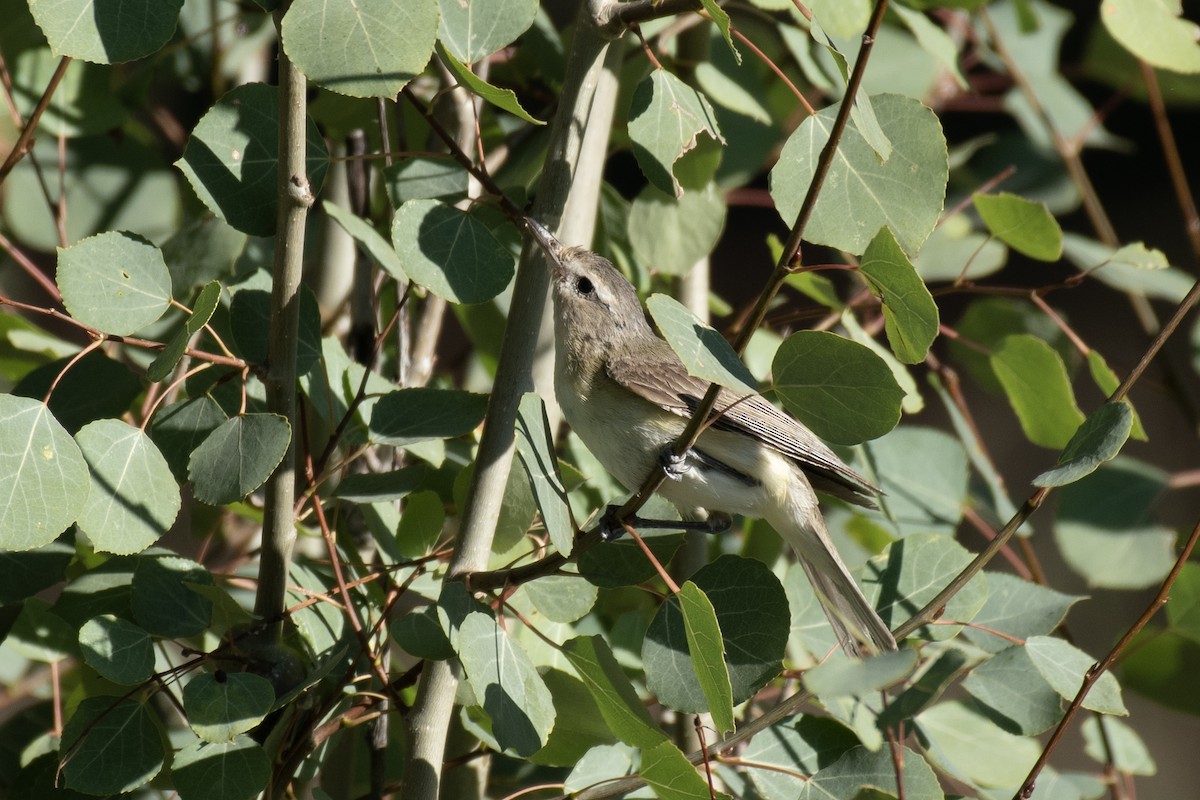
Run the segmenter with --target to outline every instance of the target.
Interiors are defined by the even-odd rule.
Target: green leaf
[[[367,221],[346,209],[327,200],[322,205],[325,212],[360,245],[364,252],[378,264],[394,279],[405,283],[408,279],[393,246]]]
[[[596,703],[582,681],[563,669],[544,669],[542,675],[552,695],[555,708],[570,709],[572,713],[559,716],[545,746],[529,759],[533,764],[572,767],[593,747],[613,744],[616,740],[610,731]]]
[[[882,228],[863,254],[859,269],[873,291],[881,300],[888,340],[893,352],[903,363],[916,364],[923,361],[939,329],[938,309],[928,289],[888,228]]]
[[[174,33],[183,0],[124,0],[114,7],[92,0],[31,0],[29,5],[35,19],[44,32],[55,54],[101,64],[119,63],[136,60],[155,52],[165,45]]]
[[[370,437],[373,442],[400,447],[420,441],[458,437],[472,432],[482,421],[487,409],[487,396],[463,391],[420,387],[392,391],[377,400],[372,410],[370,420]]]
[[[589,787],[611,779],[634,774],[637,751],[624,743],[615,745],[601,745],[594,747],[580,758],[568,776],[563,786],[564,791],[571,793],[578,793]]]
[[[656,325],[692,376],[720,385],[742,394],[757,394],[757,382],[728,342],[716,330],[702,322],[686,307],[669,295],[657,294],[648,299],[647,305]]]
[[[1087,654],[1063,640],[1045,636],[1035,636],[1026,640],[1026,650],[1037,669],[1046,680],[1063,699],[1073,700],[1083,682],[1084,676],[1096,662]],[[1083,707],[1104,714],[1129,715],[1121,697],[1120,687],[1112,672],[1105,672],[1093,685],[1083,703]]]
[[[431,55],[438,28],[438,0],[357,0],[353,3],[333,2],[326,0],[294,0],[283,19],[281,32],[286,53],[311,81],[333,91],[350,96],[392,98],[410,81],[423,71]]]
[[[940,124],[934,114],[915,99],[885,94],[871,98],[880,126],[893,145],[893,152],[884,164],[862,134],[852,125],[848,125],[824,186],[838,189],[822,191],[804,236],[808,241],[862,254],[881,227],[888,226],[905,252],[913,255],[933,229],[942,210],[948,173],[948,153]],[[817,159],[828,138],[837,110],[836,104],[805,120],[785,144],[770,177],[770,192],[784,220],[789,224],[795,220],[813,176]]]
[[[548,619],[555,622],[567,623],[574,622],[584,617],[595,605],[598,595],[598,588],[576,575],[562,574],[542,576],[524,585],[525,591],[539,612]]]
[[[1151,249],[1140,243],[1134,243],[1115,250],[1100,243],[1075,234],[1064,234],[1064,254],[1076,267],[1116,290],[1175,303],[1180,302],[1190,289],[1194,280],[1185,270],[1169,265],[1164,254],[1156,249]]]
[[[98,419],[122,416],[143,390],[142,381],[125,365],[99,352],[93,351],[72,364],[70,358],[59,359],[43,365],[25,375],[13,390],[11,394],[40,400],[49,393],[51,385],[55,387],[48,401],[50,412],[67,431],[75,433],[86,424]]]
[[[1004,731],[986,717],[961,702],[949,702],[928,709],[915,719],[922,736],[928,741],[931,760],[944,771],[970,784],[985,787],[1000,788],[1017,786],[1025,779],[1042,749],[1035,739],[1016,736]]]
[[[892,144],[880,126],[871,103],[869,95],[864,91],[860,91],[854,98],[854,105],[851,110],[851,121],[878,157],[880,163],[886,162],[892,151]],[[840,74],[843,86],[849,85],[850,69],[847,59],[838,49],[832,40],[821,27],[819,22],[815,19],[810,22],[809,31],[811,38],[826,50]]]
[[[1119,719],[1107,716],[1088,716],[1081,725],[1087,755],[1098,763],[1113,766],[1119,773],[1148,776],[1157,774],[1157,765],[1146,744],[1134,729]]]
[[[706,704],[718,732],[725,733],[734,730],[732,690],[726,664],[722,635],[714,608],[701,589],[689,579],[680,588],[678,599],[694,672],[705,698]]]
[[[633,201],[629,214],[628,234],[635,256],[642,267],[670,275],[685,275],[701,259],[709,255],[719,239],[726,219],[726,208],[724,200],[713,184],[709,183],[698,191],[689,191],[676,198],[648,184]]]
[[[132,557],[114,557],[76,577],[67,583],[54,606],[54,613],[66,620],[77,630],[89,619],[106,613],[127,618],[131,615],[130,599],[131,593],[130,587],[137,559]]]
[[[515,93],[510,89],[502,89],[492,85],[477,76],[465,65],[444,48],[438,48],[439,56],[453,75],[472,92],[493,105],[512,114],[525,121],[537,125],[546,125],[545,121],[539,120],[528,113],[520,104]],[[453,4],[457,0],[445,0],[449,4]]]
[[[413,157],[400,160],[383,171],[389,199],[398,207],[411,199],[432,199],[453,202],[467,194],[469,175],[458,163],[448,158]]]
[[[1097,350],[1093,349],[1087,352],[1087,362],[1090,374],[1095,384],[1106,397],[1111,397],[1120,384],[1120,380],[1107,363],[1103,356]],[[1146,441],[1148,437],[1143,427],[1139,415],[1127,399],[1122,402],[1129,406],[1132,416],[1132,424],[1129,437],[1142,441]]]
[[[115,418],[91,422],[77,433],[75,439],[90,469],[90,486],[86,500],[78,515],[77,524],[98,551],[131,555],[148,547],[169,530],[181,507],[180,491],[166,461],[148,436],[142,431]]]
[[[273,414],[256,413],[242,415],[229,419],[213,431],[193,452],[189,462],[189,478],[192,482],[195,498],[209,505],[222,505],[240,500],[263,484],[281,462],[288,449],[291,437],[291,429],[285,417]]]
[[[1085,418],[1076,403],[1065,366],[1059,355],[1045,342],[1033,335],[1019,334],[1004,338],[991,357],[991,364],[1027,437],[1035,444],[1054,449],[1064,449]]]
[[[146,555],[137,560],[131,584],[131,609],[135,620],[150,633],[164,638],[186,638],[200,635],[208,628],[213,618],[213,602],[194,588],[213,585],[212,575],[202,566],[191,560],[171,555],[161,555],[157,550],[154,555]]]
[[[977,194],[973,196],[973,204],[991,233],[1015,250],[1031,258],[1052,262],[1061,258],[1063,251],[1063,234],[1060,227],[1044,203],[1037,203],[1009,193],[1001,193],[996,195]]]
[[[54,663],[75,656],[78,645],[76,629],[60,615],[50,608],[46,601],[38,597],[30,597],[25,600],[18,616],[7,633],[4,643],[6,647],[31,660],[47,663]]]
[[[913,35],[922,48],[937,60],[954,79],[961,89],[968,90],[968,84],[958,65],[959,47],[951,36],[941,27],[935,24],[923,14],[899,4],[888,7],[890,11],[896,14]]]
[[[71,247],[58,250],[57,281],[67,310],[80,322],[110,334],[129,335],[157,321],[169,306],[171,298],[171,279],[161,253],[154,245],[136,235],[124,232],[108,231],[81,241]]]
[[[262,676],[247,672],[228,672],[219,670],[195,676],[183,689],[183,703],[190,727],[204,741],[215,743],[232,743],[237,736],[256,727],[270,710],[275,700],[275,693],[269,680]]]
[[[878,723],[881,728],[890,728],[894,730],[940,699],[948,687],[958,684],[960,676],[971,666],[969,658],[963,649],[947,648],[935,656],[931,664],[924,668],[919,676],[890,701],[879,715]]]
[[[1154,467],[1118,457],[1087,477],[1063,489],[1059,500],[1054,528],[1054,537],[1067,564],[1093,588],[1138,589],[1155,585],[1163,579],[1175,561],[1176,534],[1173,528],[1155,522],[1149,514],[1166,488],[1167,475]]]
[[[773,362],[776,389],[786,408],[822,438],[838,444],[854,444],[880,436],[894,428],[900,419],[900,403],[904,395],[884,361],[863,346],[825,331],[800,331],[787,338],[779,349]]]
[[[806,4],[825,29],[838,38],[848,38],[861,34],[866,27],[869,20],[871,6],[869,0],[815,0]]]
[[[445,520],[445,503],[436,492],[425,490],[409,495],[400,518],[400,523],[396,533],[397,546],[400,553],[411,558],[423,557],[431,552],[444,526]]]
[[[599,635],[574,637],[563,644],[562,652],[595,700],[610,730],[621,742],[643,749],[651,748],[666,739],[665,735],[658,729],[607,645]]]
[[[750,769],[750,776],[755,787],[765,800],[789,800],[799,795],[809,776],[834,763],[850,750],[858,746],[858,739],[848,728],[831,718],[805,714],[783,724],[774,725],[755,735],[748,744],[744,757],[747,762],[777,767],[779,769]]]
[[[779,673],[791,623],[786,594],[778,580],[761,561],[725,554],[696,572],[691,579],[712,604],[719,624],[734,704],[743,702]],[[646,632],[642,648],[648,687],[664,705],[680,711],[693,712],[708,710],[708,696],[697,679],[686,622],[678,598],[670,598],[659,607]]]
[[[658,573],[637,543],[628,536],[614,541],[601,543],[585,550],[578,555],[579,572],[589,583],[602,588],[612,588],[637,584],[647,580]],[[653,529],[640,533],[644,542],[660,563],[667,563],[683,542],[682,532],[664,529]],[[641,513],[652,519],[673,519],[678,517],[678,512],[666,502],[654,495]]]
[[[146,784],[161,771],[164,761],[164,735],[155,717],[145,705],[135,700],[100,696],[84,699],[66,724],[62,735],[61,752],[71,754],[63,763],[62,773],[67,787],[95,795],[107,795],[127,792]]]
[[[1184,565],[1171,589],[1169,601],[1166,607],[1167,618],[1171,629],[1200,643],[1200,565],[1189,562]]]
[[[733,75],[723,70],[720,65],[709,61],[703,61],[695,66],[695,77],[700,89],[718,105],[766,125],[771,123],[770,113],[763,103],[764,98],[760,98]],[[738,69],[730,64],[730,69]]]
[[[863,786],[876,787],[895,796],[897,792],[897,772],[892,753],[886,747],[873,752],[863,747],[857,747],[848,751],[835,762],[814,774],[795,797],[799,800],[824,800],[828,798],[855,798]],[[944,794],[933,771],[923,757],[907,748],[902,748],[895,756],[903,766],[900,774],[906,800],[942,800]]]
[[[863,328],[849,309],[842,309],[840,316],[840,322],[847,338],[867,348],[886,363],[897,384],[904,393],[901,403],[901,409],[906,414],[917,414],[924,409],[925,402],[914,377],[906,365],[899,360],[890,349]]]
[[[629,115],[628,130],[632,142],[634,154],[642,171],[650,182],[660,190],[677,198],[684,193],[674,166],[683,156],[697,147],[699,135],[706,135],[716,142],[724,144],[712,107],[702,94],[665,70],[656,69],[635,88]]]
[[[205,286],[196,300],[192,311],[181,330],[176,333],[147,369],[147,378],[153,382],[162,381],[169,376],[185,353],[189,340],[205,326],[211,318],[219,303],[221,288],[219,281],[213,280]]]
[[[1154,66],[1186,74],[1200,73],[1200,45],[1196,42],[1200,33],[1200,27],[1189,20],[1180,18],[1181,6],[1179,0],[1103,0],[1100,9],[1100,18],[1111,35],[1138,58]]]
[[[731,22],[728,13],[714,0],[701,0],[701,4],[717,27],[733,55],[737,64],[742,64],[741,54],[733,42],[731,34]]]
[[[1018,640],[1024,640],[1032,636],[1049,634],[1057,628],[1073,605],[1083,599],[1081,596],[1065,594],[1037,584],[1028,582],[1009,574],[988,571],[987,575],[989,592],[983,607],[972,621],[979,627],[968,627],[965,632],[973,644],[989,652],[997,652],[1011,646],[1011,642],[991,632],[997,631]]]
[[[1074,434],[1061,454],[1055,467],[1033,478],[1033,484],[1040,487],[1062,486],[1076,481],[1095,471],[1099,466],[1115,457],[1129,437],[1133,421],[1133,411],[1128,403],[1122,401],[1114,403],[1106,403],[1089,416]]]
[[[515,265],[511,252],[493,236],[487,226],[473,216],[434,200],[411,200],[400,207],[393,220],[391,233],[393,242],[407,273],[415,281],[439,296],[456,303],[481,303],[494,297],[506,288],[514,275]]]
[[[889,628],[895,628],[928,602],[972,561],[972,554],[955,541],[946,537],[917,533],[892,543],[883,554],[868,561],[863,589],[865,593]],[[947,624],[971,622],[983,606],[988,593],[986,575],[981,573],[972,578],[947,604],[941,616],[941,624],[928,625],[918,629],[916,635],[929,640],[940,641],[951,639],[961,630],[961,625]]]
[[[1121,679],[1124,686],[1166,707],[1195,716],[1200,715],[1200,684],[1194,679],[1200,664],[1200,643],[1175,631],[1143,630],[1131,643],[1120,661]]]
[[[74,548],[67,542],[52,542],[42,547],[26,552],[6,552],[0,548],[0,606],[18,603],[63,580],[66,569],[75,555]]]
[[[234,293],[230,306],[230,328],[239,352],[251,364],[266,364],[269,359],[271,328],[271,293],[265,290],[246,288]],[[296,371],[298,375],[304,375],[320,360],[322,351],[320,310],[315,295],[307,285],[299,287],[299,310]]]
[[[181,482],[187,479],[188,462],[194,449],[200,444],[227,419],[219,404],[209,395],[204,395],[170,404],[156,414],[150,430],[150,435],[167,461],[175,477]]]
[[[87,465],[76,443],[51,414],[45,405],[35,400],[0,394],[0,475],[6,476],[0,494],[0,550],[30,550],[50,543],[76,519],[87,497],[89,484]]]
[[[198,740],[183,748],[174,755],[172,766],[172,776],[175,788],[182,800],[228,800],[257,797],[266,788],[270,777],[271,760],[261,746],[247,737],[236,737],[232,742],[214,743]]]
[[[113,71],[105,66],[79,61],[71,61],[40,120],[39,131],[69,138],[99,134],[121,126],[130,113],[111,77]],[[29,119],[60,63],[61,57],[44,46],[20,52],[8,66],[13,80],[12,97],[22,118]]]
[[[154,653],[152,643],[146,631],[131,622],[112,615],[102,615],[89,621],[79,630],[79,644],[85,662],[106,679],[122,685],[133,685],[141,683],[150,677],[154,664]]]
[[[438,38],[447,50],[459,61],[469,64],[479,61],[513,42],[532,25],[538,9],[537,0],[495,0],[483,3],[463,3],[456,0],[441,0],[439,4],[441,16]]]
[[[677,747],[669,741],[663,741],[642,753],[640,776],[660,800],[710,800],[713,796],[707,783]],[[724,798],[727,796],[719,793],[718,797]]]
[[[551,542],[558,552],[566,556],[572,552],[575,528],[572,522],[565,488],[558,472],[554,446],[544,403],[538,394],[530,392],[523,394],[520,402],[516,424],[516,438],[517,454],[528,476],[535,500]]]
[[[401,499],[422,486],[428,475],[428,468],[422,464],[415,464],[395,471],[376,473],[353,474],[345,477],[334,490],[333,496],[354,503],[369,503],[393,501]]]
[[[275,233],[278,196],[277,175],[280,115],[277,87],[252,82],[234,88],[209,109],[193,129],[181,159],[176,162],[201,200],[212,212],[238,230],[256,236],[271,236]],[[313,194],[319,190],[328,166],[328,152],[316,125],[309,118],[306,131],[307,171]]]
[[[247,248],[248,237],[215,216],[205,214],[186,223],[166,240],[161,247],[176,292],[185,293],[214,281],[227,280],[234,277],[236,263]]]
[[[477,611],[468,614],[461,624],[458,639],[458,653],[472,690],[491,721],[493,734],[502,749],[510,750],[520,756],[529,756],[544,746],[554,723],[556,713],[549,690],[528,657],[516,642],[512,641],[489,615]]]
[[[937,281],[954,281],[960,279],[977,280],[999,271],[1006,264],[1008,249],[1004,244],[975,229],[966,214],[960,213],[945,218],[927,239],[913,262],[919,274],[926,283]]]
[[[860,661],[846,657],[833,658],[805,672],[803,681],[807,687],[823,700],[839,697],[863,697],[888,688],[904,680],[911,675],[917,665],[918,654],[914,649],[882,654]]]
[[[1003,650],[971,671],[963,682],[963,688],[980,703],[987,707],[988,717],[1011,733],[1030,736],[1041,734],[1057,723],[1063,715],[1062,698],[1039,674],[1024,646],[1016,645]]]

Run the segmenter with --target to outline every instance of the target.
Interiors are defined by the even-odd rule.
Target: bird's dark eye
[[[575,284],[576,291],[581,295],[586,296],[591,294],[594,290],[594,286],[590,279],[586,277],[577,277]]]

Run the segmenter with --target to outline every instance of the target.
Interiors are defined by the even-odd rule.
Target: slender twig
[[[61,302],[61,293],[55,283],[16,246],[0,232],[0,247],[16,262],[18,266],[57,302]]]
[[[1090,668],[1084,676],[1082,684],[1020,789],[1014,796],[1014,800],[1026,800],[1032,796],[1037,777],[1047,764],[1051,755],[1059,743],[1090,690],[1103,674],[1109,670],[1136,636],[1162,607],[1168,602],[1170,589],[1178,577],[1200,537],[1200,521],[1193,529],[1171,571],[1164,580],[1157,594],[1141,615],[1101,661]]]
[[[63,79],[67,68],[72,60],[70,56],[63,56],[49,81],[42,95],[22,130],[16,142],[3,163],[0,167],[0,183],[2,183],[13,168],[32,146],[32,139],[42,116],[49,104],[54,93]]]
[[[150,350],[162,350],[166,347],[165,343],[133,337],[108,334],[84,323],[56,309],[40,307],[0,296],[0,306],[10,306],[26,311],[49,316],[79,328],[93,338]],[[243,359],[215,354],[189,347],[185,352],[187,356],[219,365],[232,367],[241,370],[247,369],[249,365]]]
[[[1143,77],[1146,83],[1150,105],[1162,149],[1167,162],[1169,174],[1184,218],[1185,228],[1192,251],[1194,261],[1200,264],[1200,214],[1188,183],[1187,172],[1183,165],[1179,152],[1177,143],[1172,130],[1154,68],[1142,60],[1141,65]]]

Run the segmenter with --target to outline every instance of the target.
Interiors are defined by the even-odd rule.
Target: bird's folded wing
[[[792,459],[804,470],[815,488],[859,505],[874,506],[873,496],[879,493],[878,489],[843,463],[816,435],[758,395],[741,396],[722,387],[715,406],[713,428],[746,434]],[[657,340],[662,352],[616,357],[608,361],[607,372],[614,381],[650,402],[689,419],[709,387],[709,383],[691,375],[665,341]]]

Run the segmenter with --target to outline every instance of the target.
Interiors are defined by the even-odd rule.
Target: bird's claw
[[[618,517],[620,506],[611,503],[606,509],[599,521],[599,530],[603,541],[607,542],[611,542],[621,537],[625,534],[625,530]]]

